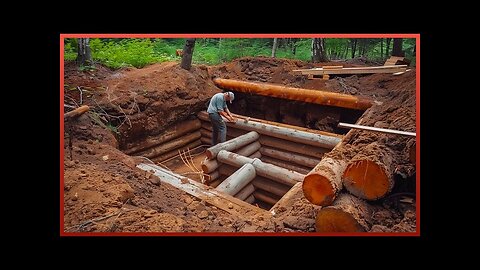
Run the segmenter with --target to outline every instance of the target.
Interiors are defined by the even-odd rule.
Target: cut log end
[[[327,178],[321,175],[314,173],[305,176],[302,186],[305,198],[313,204],[322,206],[326,206],[331,204],[335,198],[335,191],[330,182]]]
[[[316,220],[316,231],[319,232],[364,232],[364,229],[351,214],[344,211],[340,209],[330,208],[327,207],[321,210],[318,214]]]
[[[206,153],[206,155],[209,160],[213,159],[214,155],[212,152],[207,149],[205,155]]]
[[[208,173],[209,171],[209,169],[207,165],[203,164],[201,164],[202,170],[204,173]]]
[[[368,160],[359,160],[349,164],[343,175],[343,183],[346,189],[357,197],[369,200],[376,200],[383,197],[390,192],[393,187],[394,181],[386,173],[383,167],[372,161]]]

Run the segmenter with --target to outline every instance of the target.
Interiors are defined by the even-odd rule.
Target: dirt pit
[[[64,182],[63,226],[65,232],[315,232],[315,217],[321,207],[313,205],[304,198],[300,188],[271,216],[249,212],[245,209],[245,214],[232,214],[161,181],[153,174],[140,170],[135,166],[146,161],[144,157],[133,157],[123,152],[139,142],[161,136],[178,123],[194,118],[213,94],[222,91],[210,80],[215,77],[251,80],[365,96],[383,102],[383,106],[374,106],[363,115],[363,124],[415,132],[415,70],[399,76],[380,74],[331,78],[327,81],[306,79],[291,73],[292,69],[313,67],[313,65],[299,61],[265,58],[243,58],[217,67],[195,66],[191,72],[180,69],[177,63],[156,64],[142,69],[131,69],[112,71],[100,66],[96,71],[79,72],[72,63],[65,63],[65,103],[74,106],[81,103],[90,105],[92,109],[77,120],[66,123],[64,142],[65,171]],[[414,232],[416,223],[414,190],[415,168],[404,155],[412,141],[388,135],[380,135],[359,131],[348,138],[344,148],[351,152],[330,153],[334,155],[354,155],[365,145],[379,140],[392,149],[397,160],[395,175],[400,180],[393,190],[392,195],[374,203],[375,210],[369,231],[400,232]],[[314,107],[306,111],[304,104],[288,103],[284,101],[269,101],[262,97],[243,97],[237,92],[238,100],[230,107],[233,112],[262,119],[341,134],[347,131],[337,129],[335,124],[341,121],[354,123],[364,112],[351,113],[333,108],[316,111]],[[184,174],[193,180],[201,181],[200,176],[191,172],[190,168],[178,156],[162,164],[179,174]],[[202,134],[190,142],[198,142],[200,137],[200,144],[190,148],[194,166],[200,167],[208,142]],[[253,204],[264,210],[271,209],[271,205],[257,199]],[[401,192],[405,195],[393,196]]]

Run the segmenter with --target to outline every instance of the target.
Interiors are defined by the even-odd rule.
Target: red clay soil
[[[191,71],[186,71],[178,67],[178,63],[165,63],[152,65],[142,69],[133,68],[115,71],[99,66],[93,71],[78,71],[74,64],[65,62],[65,102],[69,104],[80,103],[80,86],[83,104],[91,105],[91,111],[77,119],[65,124],[64,157],[65,170],[64,185],[64,223],[66,231],[179,232],[239,232],[258,231],[275,232],[298,231],[305,232],[314,231],[316,213],[320,208],[311,204],[300,194],[278,213],[276,218],[253,217],[249,218],[230,215],[164,183],[160,184],[157,178],[136,168],[136,164],[144,161],[138,158],[134,159],[118,150],[126,143],[151,135],[159,134],[171,124],[204,109],[205,103],[213,94],[220,91],[210,79],[216,76],[230,78],[263,81],[313,89],[327,89],[331,91],[367,96],[383,102],[383,105],[374,105],[365,116],[362,124],[415,132],[415,69],[402,75],[378,74],[363,76],[336,77],[327,81],[306,79],[291,73],[292,69],[314,67],[310,64],[294,60],[263,58],[243,58],[217,66],[193,66]],[[415,212],[414,203],[405,203],[405,197],[391,196],[377,203],[378,210],[373,217],[372,231],[415,231]],[[356,131],[345,146],[346,150],[331,154],[344,155],[354,155],[363,146],[378,139],[395,152],[397,174],[409,179],[414,175],[414,166],[409,163],[406,146],[409,142],[406,138]],[[118,134],[112,133],[112,126],[120,125]],[[72,140],[72,161],[70,157],[70,136]],[[339,66],[339,61],[327,64]],[[326,65],[321,63],[314,66]]]

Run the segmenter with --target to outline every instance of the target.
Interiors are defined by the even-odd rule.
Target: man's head
[[[230,101],[231,104],[234,99],[234,93],[232,92],[228,92],[224,93],[224,94],[227,101]]]

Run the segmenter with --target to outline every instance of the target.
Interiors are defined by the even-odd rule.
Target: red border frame
[[[420,236],[420,34],[60,34],[60,185],[60,236],[284,236],[288,237],[295,236],[398,236]],[[65,232],[64,221],[64,114],[64,38],[84,38],[86,37],[91,38],[216,38],[220,37],[225,38],[268,38],[281,37],[310,38],[397,38],[416,38],[416,232],[380,233],[301,233],[297,232],[287,233],[219,233],[215,232],[205,233],[135,233],[121,232],[113,233],[93,232],[73,233]]]

